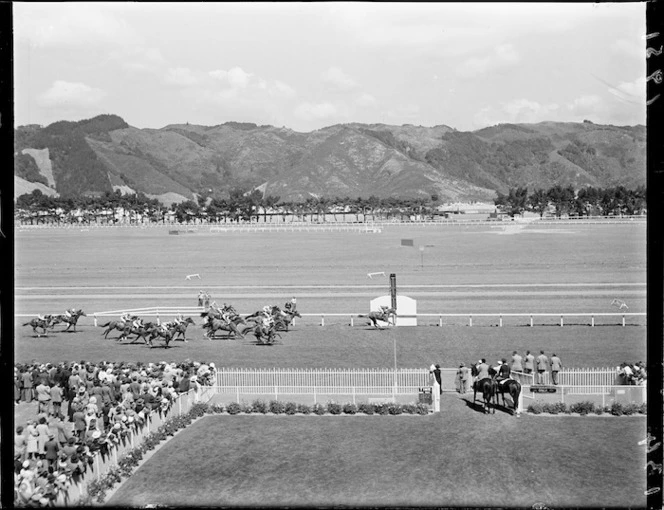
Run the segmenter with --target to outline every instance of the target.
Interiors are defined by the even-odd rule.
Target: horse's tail
[[[105,324],[101,324],[98,326],[104,328],[110,325],[112,321],[110,321]]]
[[[28,322],[22,325],[25,326],[31,325],[31,321]]]

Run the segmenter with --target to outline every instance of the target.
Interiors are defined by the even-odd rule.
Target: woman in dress
[[[38,448],[38,440],[39,432],[37,431],[35,422],[32,420],[28,420],[26,427],[26,459],[35,459],[39,451]]]
[[[36,431],[38,432],[37,443],[38,441],[38,453],[40,458],[44,458],[45,452],[44,447],[49,438],[49,433],[50,431],[45,417],[41,417],[36,427]]]

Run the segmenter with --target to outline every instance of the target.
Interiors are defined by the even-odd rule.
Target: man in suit
[[[512,360],[511,371],[516,372],[523,372],[522,357],[523,356],[519,355],[517,351],[513,351]]]
[[[554,385],[558,385],[558,373],[562,367],[562,362],[558,356],[554,352],[551,359],[551,371],[552,381]]]
[[[547,356],[545,355],[543,350],[542,350],[536,360],[537,368],[537,384],[544,384],[544,374],[548,369],[549,361]]]
[[[525,358],[524,373],[529,374],[533,373],[534,367],[534,357],[529,350],[527,350]]]

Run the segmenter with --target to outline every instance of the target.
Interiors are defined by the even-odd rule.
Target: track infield
[[[501,412],[485,416],[471,406],[472,397],[442,395],[442,413],[426,416],[227,416],[206,416],[174,437],[121,486],[106,504],[113,506],[140,506],[150,504],[197,506],[284,506],[307,507],[352,506],[369,507],[404,506],[531,507],[538,504],[553,507],[645,507],[645,448],[637,444],[645,435],[645,417],[571,416],[511,416]]]

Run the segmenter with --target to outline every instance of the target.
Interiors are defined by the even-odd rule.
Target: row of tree
[[[547,190],[537,189],[529,194],[528,189],[523,187],[511,188],[507,194],[498,193],[498,197],[493,201],[499,210],[512,216],[521,215],[526,211],[536,212],[542,216],[552,209],[556,217],[560,217],[564,215],[588,216],[630,215],[643,214],[646,209],[646,188],[642,186],[632,190],[621,186],[606,188],[596,188],[592,187],[582,188],[577,191],[571,186],[564,187],[557,185]]]
[[[265,222],[268,216],[281,216],[284,221],[326,221],[326,215],[332,215],[336,221],[337,214],[354,215],[357,220],[368,218],[374,219],[407,218],[413,215],[431,215],[437,214],[438,196],[423,198],[390,198],[382,199],[375,196],[354,198],[348,197],[311,197],[299,202],[283,201],[278,196],[264,195],[259,191],[247,191],[237,188],[232,190],[227,198],[203,198],[165,205],[142,194],[123,194],[119,191],[105,193],[99,197],[69,197],[65,198],[49,196],[38,190],[19,196],[15,204],[15,217],[21,221],[36,222],[117,222],[122,214],[122,221],[137,222],[149,221],[161,222],[171,218],[178,222],[190,222],[203,219],[209,222],[252,221],[262,216]]]
[[[46,195],[38,190],[19,196],[15,203],[15,216],[19,221],[40,222],[57,222],[114,223],[120,221],[137,222],[159,222],[174,221],[182,223],[203,220],[210,222],[251,221],[261,217],[268,222],[268,216],[281,216],[283,221],[326,221],[326,216],[332,215],[336,222],[338,214],[355,216],[355,220],[405,219],[415,216],[430,218],[444,213],[439,210],[440,201],[436,195],[425,198],[333,197],[311,197],[299,202],[281,201],[279,197],[236,188],[232,190],[227,198],[203,198],[185,201],[167,206],[143,194],[123,194],[119,191],[107,192],[97,197],[55,197]],[[527,188],[513,188],[506,194],[499,193],[494,202],[497,209],[512,216],[521,215],[527,210],[543,215],[550,212],[558,217],[565,215],[596,216],[642,214],[646,208],[646,191],[643,186],[631,191],[621,186],[605,189],[589,187],[575,191],[573,187],[554,186],[548,190],[538,189],[529,194]]]

